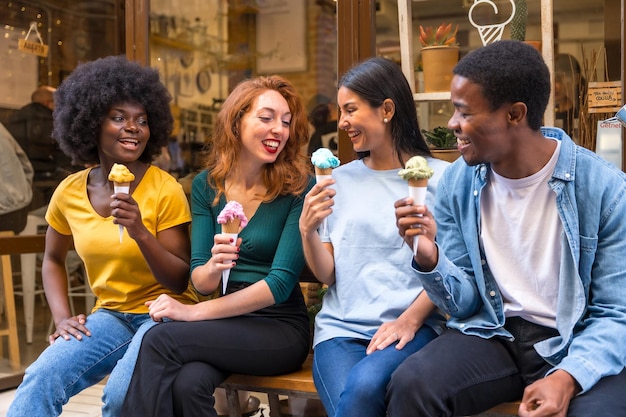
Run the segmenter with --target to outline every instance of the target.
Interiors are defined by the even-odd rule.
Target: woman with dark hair
[[[298,281],[305,262],[298,227],[304,196],[312,185],[308,162],[301,151],[308,138],[308,123],[300,98],[290,83],[281,77],[269,76],[244,81],[237,86],[225,101],[217,117],[205,169],[194,178],[191,197],[193,215],[191,277],[196,290],[208,295],[221,287],[222,271],[231,270],[225,294],[191,306],[181,304],[168,295],[162,295],[149,304],[150,314],[155,321],[174,320],[158,325],[146,334],[123,409],[124,416],[217,416],[213,392],[230,373],[243,373],[255,375],[273,375],[297,370],[308,355],[310,342],[309,320]],[[240,202],[248,222],[235,241],[219,229],[218,217],[227,202]]]
[[[118,56],[104,58],[80,65],[56,91],[53,136],[75,163],[91,167],[68,176],[55,190],[46,213],[48,225],[42,273],[46,296],[57,329],[49,337],[50,345],[27,370],[7,416],[57,416],[71,396],[109,376],[104,395],[103,417],[119,415],[143,335],[155,322],[150,318],[145,302],[165,293],[186,304],[194,303],[198,300],[189,282],[189,225],[191,218],[187,200],[181,186],[169,174],[149,164],[167,142],[173,124],[169,106],[170,96],[160,81],[158,72]],[[98,299],[91,314],[72,314],[68,299],[65,260],[72,243],[84,264],[90,286]],[[115,163],[124,165],[134,174],[129,193],[115,193],[108,174]],[[123,226],[124,233],[120,241],[119,226]]]
[[[402,261],[412,253],[395,230],[394,202],[408,194],[408,185],[397,173],[409,158],[418,155],[425,157],[435,174],[428,182],[426,204],[432,205],[438,180],[448,163],[431,157],[428,146],[421,135],[411,89],[398,65],[384,58],[371,58],[351,68],[340,80],[337,100],[341,113],[338,126],[346,131],[359,158],[333,170],[332,178],[316,184],[306,197],[300,221],[300,228],[306,260],[318,280],[329,286],[315,321],[313,378],[320,396],[329,416],[385,417],[385,389],[392,373],[401,362],[436,337],[440,322],[419,281],[411,278],[411,267]],[[328,235],[320,235],[318,228],[326,216],[328,220]]]

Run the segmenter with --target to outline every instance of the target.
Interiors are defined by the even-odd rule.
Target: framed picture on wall
[[[298,72],[307,70],[306,41],[306,8],[305,0],[292,0],[287,2],[282,0],[258,0],[259,10],[257,17],[256,35],[257,39],[257,72],[262,74],[275,73]]]

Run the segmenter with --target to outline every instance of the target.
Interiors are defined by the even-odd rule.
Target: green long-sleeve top
[[[304,196],[314,184],[312,177],[306,189],[300,196],[287,195],[278,197],[272,201],[262,203],[247,225],[239,234],[242,240],[238,259],[230,274],[229,282],[239,282],[254,283],[261,280],[266,280],[277,304],[285,302],[297,284],[305,262],[299,230],[299,219],[302,209]],[[221,226],[217,222],[218,215],[227,202],[224,196],[220,197],[219,203],[215,206],[212,205],[216,192],[207,182],[208,170],[203,170],[193,180],[191,198],[192,220],[191,242],[192,246],[191,270],[206,263],[212,257],[213,235],[221,232]]]

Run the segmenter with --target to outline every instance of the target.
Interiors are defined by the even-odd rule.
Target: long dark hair
[[[377,57],[366,60],[350,68],[340,79],[338,87],[344,87],[354,92],[374,108],[379,108],[386,99],[391,99],[395,104],[395,116],[390,120],[391,125],[392,145],[400,162],[404,165],[403,155],[414,155],[431,156],[430,150],[421,133],[417,117],[417,111],[410,86],[399,66],[392,61],[384,58]],[[361,158],[369,155],[369,152],[361,152],[357,155]]]

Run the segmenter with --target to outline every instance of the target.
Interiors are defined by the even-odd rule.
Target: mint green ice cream
[[[404,169],[401,169],[398,173],[404,180],[423,179],[428,179],[432,177],[434,173],[433,169],[429,167],[427,160],[421,156],[414,156],[407,161]]]

